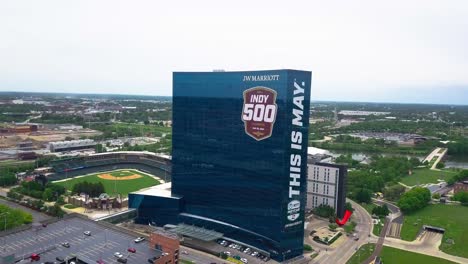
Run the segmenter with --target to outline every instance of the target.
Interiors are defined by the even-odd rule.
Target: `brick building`
[[[178,264],[179,260],[180,241],[178,236],[176,234],[160,231],[159,230],[154,232],[150,235],[150,242],[149,240],[150,247],[155,249],[161,252],[160,257],[154,260],[154,264]]]

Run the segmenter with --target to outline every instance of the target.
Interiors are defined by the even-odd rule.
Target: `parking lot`
[[[75,256],[93,261],[95,264],[97,260],[101,260],[105,263],[117,263],[117,259],[114,255],[115,252],[119,252],[127,259],[127,263],[133,263],[138,264],[147,263],[147,259],[158,255],[156,251],[149,248],[147,240],[136,244],[134,241],[135,237],[112,229],[108,229],[98,223],[76,217],[73,217],[50,224],[45,227],[41,226],[34,227],[28,230],[6,236],[0,238],[0,247],[3,252],[14,252],[17,258],[27,258],[34,254],[39,254],[41,263],[49,261],[54,263],[57,257],[64,258]],[[135,248],[137,253],[132,253],[127,250],[130,248]],[[69,242],[69,247],[62,246],[64,242]],[[90,235],[88,236],[83,233],[90,230]]]
[[[269,262],[270,258],[258,252],[253,249],[243,245],[227,240],[221,239],[217,239],[217,243],[224,248],[223,252],[229,256],[237,259],[245,263],[262,263]]]

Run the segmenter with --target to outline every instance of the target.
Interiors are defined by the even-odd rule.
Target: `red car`
[[[136,253],[136,249],[134,248],[128,248],[128,252],[135,253]]]
[[[39,261],[40,260],[40,256],[37,254],[32,254],[30,257],[32,261]]]
[[[96,260],[97,264],[105,264],[105,262],[101,260],[97,260],[97,262]]]

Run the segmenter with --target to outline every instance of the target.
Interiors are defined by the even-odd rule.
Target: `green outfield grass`
[[[443,259],[430,256],[402,250],[394,248],[384,246],[380,255],[383,263],[388,264],[395,264],[412,263],[417,264],[421,263],[426,264],[455,264],[455,262],[450,261]]]
[[[401,232],[401,239],[411,241],[415,239],[419,231],[423,225],[429,225],[444,228],[445,231],[440,248],[443,251],[449,254],[468,258],[468,227],[467,223],[468,215],[468,207],[455,205],[448,205],[436,204],[434,205],[430,205],[412,214],[406,215],[404,217],[404,223]],[[454,240],[454,244],[445,243],[449,238]]]
[[[124,197],[128,196],[128,193],[132,192],[148,187],[160,184],[160,182],[152,177],[149,176],[136,170],[118,170],[110,172],[102,172],[94,174],[87,175],[82,177],[77,177],[64,181],[59,181],[53,182],[66,187],[64,188],[71,189],[75,183],[86,181],[92,183],[101,182],[103,183],[106,193],[111,194],[109,195],[115,194],[115,189]],[[118,178],[127,177],[131,175],[138,175],[142,178],[121,180],[107,179],[103,179],[98,176],[104,174],[108,174],[114,177]]]
[[[401,177],[401,182],[406,185],[411,186],[417,185],[419,184],[434,183],[438,183],[437,179],[441,179],[446,181],[450,179],[452,176],[456,174],[456,172],[447,170],[435,171],[437,170],[432,170],[426,168],[422,169],[414,169],[412,175],[406,175]]]

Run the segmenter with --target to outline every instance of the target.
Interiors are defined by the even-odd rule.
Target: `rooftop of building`
[[[136,194],[154,196],[170,198],[181,198],[181,197],[173,195],[172,194],[171,187],[172,189],[172,184],[171,182],[167,182],[162,184],[143,189],[135,192],[132,192],[132,194]]]

